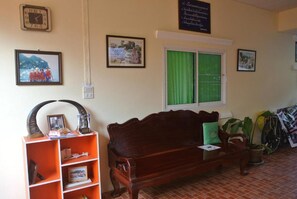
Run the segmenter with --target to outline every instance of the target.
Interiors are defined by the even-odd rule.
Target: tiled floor
[[[240,176],[238,167],[233,166],[224,168],[221,173],[215,171],[200,175],[157,187],[152,187],[141,190],[139,194],[139,199],[209,199],[297,199],[297,148],[283,147],[273,154],[264,157],[265,163],[259,166],[253,166],[249,168],[249,175],[245,176]],[[129,199],[127,192],[124,192],[121,196],[115,199]],[[104,194],[107,199],[109,194]]]

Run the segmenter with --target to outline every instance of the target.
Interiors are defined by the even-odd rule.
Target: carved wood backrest
[[[136,157],[172,149],[187,146],[203,144],[203,131],[202,124],[205,122],[211,122],[218,121],[219,112],[208,113],[204,111],[200,111],[199,114],[192,111],[184,110],[180,110],[178,111],[173,111],[156,113],[152,114],[141,120],[134,118],[122,124],[115,123],[108,125],[108,130],[110,138],[109,147],[116,151],[120,155],[126,157]]]

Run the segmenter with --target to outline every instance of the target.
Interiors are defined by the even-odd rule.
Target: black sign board
[[[210,16],[210,4],[205,2],[194,0],[179,0],[179,29],[199,32],[206,33],[211,33]]]

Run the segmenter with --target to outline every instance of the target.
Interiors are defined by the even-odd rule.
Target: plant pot
[[[264,160],[262,159],[264,150],[263,146],[262,148],[250,148],[250,152],[248,153],[250,153],[249,164],[254,165],[259,165],[264,163]]]

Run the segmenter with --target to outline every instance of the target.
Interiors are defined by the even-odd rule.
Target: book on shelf
[[[78,186],[84,185],[89,183],[93,183],[92,182],[90,178],[84,181],[76,182],[69,183],[65,185],[65,188],[72,188]]]
[[[50,132],[46,135],[51,139],[60,139],[64,138],[75,137],[79,135],[79,133],[75,131],[71,131],[65,128],[64,129],[54,130],[48,131]]]

